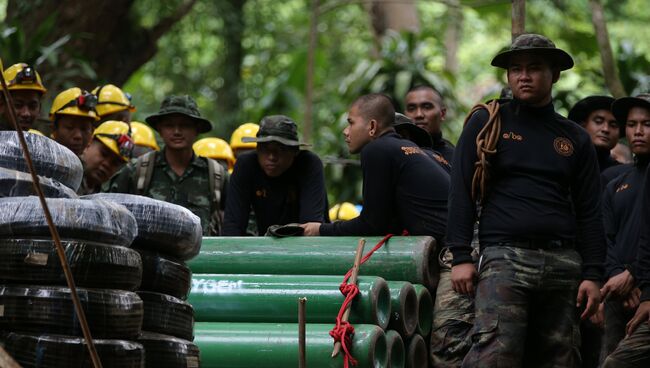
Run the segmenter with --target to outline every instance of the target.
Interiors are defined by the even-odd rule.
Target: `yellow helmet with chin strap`
[[[91,118],[95,120],[99,120],[95,110],[97,102],[96,96],[86,91],[76,87],[73,87],[58,94],[55,98],[52,104],[49,116],[51,121],[54,121],[56,115],[71,115]]]
[[[126,163],[130,160],[134,146],[134,143],[131,137],[131,131],[129,126],[127,123],[119,121],[109,120],[99,125],[93,133],[93,137],[102,143],[117,155],[121,157]]]
[[[231,148],[225,140],[214,137],[207,137],[209,138],[204,138],[197,141],[193,144],[193,151],[199,156],[205,157],[217,160],[226,160],[230,171],[234,166],[235,158]]]
[[[97,104],[96,109],[97,113],[100,117],[121,111],[127,110],[131,112],[136,112],[135,106],[132,105],[130,100],[126,94],[119,88],[111,84],[107,84],[95,88],[92,92],[97,98]]]
[[[241,138],[248,137],[256,137],[259,130],[259,125],[254,123],[246,123],[239,126],[232,134],[230,141],[230,146],[233,151],[240,149],[255,149],[257,144],[256,142],[243,142]]]
[[[344,202],[339,204],[334,205],[329,211],[329,216],[331,221],[340,220],[344,221],[353,219],[359,216],[360,214],[356,207],[352,203],[348,202]]]
[[[47,91],[43,84],[39,73],[32,67],[25,63],[17,63],[4,70],[3,76],[9,90],[31,90],[39,92],[42,94],[46,93]],[[0,84],[0,90],[2,90],[2,86]]]
[[[135,145],[140,146],[144,146],[152,149],[158,151],[160,150],[158,143],[157,143],[153,129],[147,125],[141,122],[135,121],[130,122],[131,130],[131,135],[133,139]]]

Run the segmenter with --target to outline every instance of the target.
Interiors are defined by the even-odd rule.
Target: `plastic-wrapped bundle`
[[[195,368],[200,367],[200,357],[199,348],[192,342],[178,338],[161,334],[143,331],[138,340],[138,342],[144,346],[146,353],[146,368],[176,368],[180,367]]]
[[[194,313],[191,305],[177,298],[167,295],[158,293],[138,291],[138,293],[144,304],[144,315],[142,328],[146,331],[160,333],[173,336],[187,340],[192,341],[193,337]]]
[[[81,184],[83,173],[83,169],[81,161],[72,151],[49,138],[37,134],[25,133],[25,137],[36,172],[39,175],[53,179],[63,184],[72,189],[76,192]],[[0,167],[18,170],[18,171],[29,172],[16,131],[0,131]]]
[[[132,249],[120,246],[113,246],[97,243],[73,241],[61,241],[76,284],[82,287],[134,290],[139,287],[142,274],[142,267],[139,253]],[[0,282],[20,283],[66,285],[64,274],[53,241],[49,240],[17,239],[0,239]]]
[[[10,332],[0,338],[4,343],[5,350],[24,368],[94,368],[84,339],[82,338],[60,335],[50,335],[26,334]],[[144,368],[145,354],[143,346],[135,342],[123,340],[93,339],[94,343],[102,364],[103,368]]]
[[[142,282],[139,290],[157,292],[170,295],[183,300],[187,298],[192,282],[191,272],[188,266],[182,261],[163,256],[158,253],[139,249],[136,250],[141,254],[142,262]]]
[[[164,253],[185,260],[192,258],[197,255],[200,249],[202,237],[202,229],[199,217],[184,207],[170,203],[136,195],[115,193],[100,193],[82,197],[90,199],[101,199],[121,204],[130,210],[135,217],[138,224],[138,235],[135,240],[134,246]]]
[[[75,313],[70,290],[64,287],[42,286],[16,286],[2,285],[0,289],[0,303],[3,307],[3,312],[0,316],[0,329],[5,330],[61,334],[77,336],[82,336],[82,331]],[[78,295],[84,310],[93,337],[102,338],[131,338],[140,334],[143,314],[143,302],[134,292],[111,290],[77,288]]]
[[[115,203],[99,200],[94,201],[75,199],[53,199],[47,201],[54,223],[57,227],[60,237],[66,239],[85,240],[117,245],[129,246],[137,234],[138,229],[135,218],[125,207]],[[0,198],[0,237],[18,238],[23,237],[50,237],[49,229],[41,206],[38,197],[32,196],[28,197],[16,197]]]
[[[0,167],[0,197],[11,197],[35,195],[32,178],[30,174],[21,171],[10,169]],[[75,191],[55,180],[40,176],[39,182],[46,197],[57,198],[77,198]]]

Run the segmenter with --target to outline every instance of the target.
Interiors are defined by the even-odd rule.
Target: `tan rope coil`
[[[479,110],[483,109],[488,112],[488,120],[478,134],[476,138],[477,160],[475,163],[475,169],[472,181],[472,199],[482,204],[486,194],[486,189],[489,178],[489,165],[488,158],[497,152],[496,147],[498,141],[501,128],[501,118],[499,112],[500,105],[495,99],[486,104],[483,103],[475,105],[465,119],[463,126],[467,124],[472,115]]]

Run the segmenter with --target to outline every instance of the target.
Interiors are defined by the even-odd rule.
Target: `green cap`
[[[310,146],[307,144],[299,141],[298,136],[296,123],[289,117],[282,115],[271,115],[263,118],[260,123],[260,127],[256,137],[243,137],[242,142],[247,143],[254,142],[261,143],[274,141],[287,146]]]
[[[553,65],[557,67],[561,70],[571,69],[574,64],[573,60],[568,53],[556,47],[552,41],[546,37],[538,34],[527,33],[519,35],[515,38],[510,46],[507,50],[501,52],[493,58],[491,65],[497,67],[508,69],[511,56],[518,53],[529,52],[533,52],[539,54],[547,60],[551,61]]]
[[[170,95],[165,98],[162,103],[159,112],[146,118],[146,122],[152,127],[157,130],[156,124],[164,117],[175,114],[178,114],[186,116],[197,122],[199,133],[204,133],[212,130],[212,125],[210,121],[202,117],[195,101],[191,96],[187,95],[180,96]]]

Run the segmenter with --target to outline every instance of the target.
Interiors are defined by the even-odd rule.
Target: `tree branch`
[[[155,26],[151,28],[150,33],[151,37],[154,42],[164,35],[174,24],[180,20],[191,11],[197,0],[187,0],[179,6],[173,13],[173,15],[164,18],[159,21]]]
[[[600,0],[590,0],[590,4],[592,11],[592,21],[595,31],[601,57],[604,76],[606,84],[610,92],[614,97],[619,98],[627,95],[619,76],[614,59],[608,34],[607,26],[604,17],[603,7]]]

